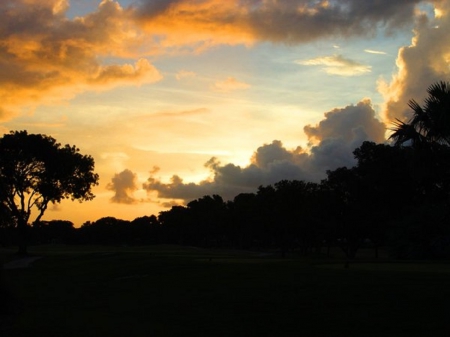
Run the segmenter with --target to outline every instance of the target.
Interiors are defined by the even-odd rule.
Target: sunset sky
[[[242,192],[256,192],[258,186],[272,184],[282,179],[320,181],[327,170],[354,164],[352,151],[365,140],[384,142],[393,119],[408,116],[407,100],[414,98],[421,103],[429,85],[437,81],[450,81],[450,0],[423,1],[411,0],[328,0],[0,0],[0,131],[21,130],[49,135],[61,143],[75,145],[94,158],[100,182],[94,189],[95,200],[83,203],[66,201],[49,208],[44,218],[71,220],[76,226],[108,216],[129,220],[152,214],[206,195],[218,194],[227,200]]]

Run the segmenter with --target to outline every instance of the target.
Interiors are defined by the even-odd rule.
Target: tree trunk
[[[27,228],[28,230],[27,222],[24,220],[19,218],[17,225],[18,237],[18,255],[27,255]]]

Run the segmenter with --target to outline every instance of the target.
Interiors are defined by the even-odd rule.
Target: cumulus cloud
[[[71,98],[76,94],[88,89],[103,90],[119,85],[139,84],[158,81],[161,77],[157,69],[141,56],[134,64],[120,62],[111,64],[108,57],[124,58],[137,55],[139,37],[137,26],[132,23],[130,9],[123,9],[117,2],[106,0],[101,2],[97,10],[84,17],[79,17],[69,21],[64,14],[68,7],[68,1],[58,0],[6,0],[0,2],[0,70],[2,74],[0,78],[0,99],[3,112],[0,117],[7,120],[21,106],[32,106],[36,104],[49,101],[48,96],[54,100]]]
[[[383,142],[385,129],[383,124],[379,120],[375,118],[375,112],[372,107],[370,100],[363,100],[355,105],[351,105],[344,108],[337,108],[324,114],[325,118],[314,126],[308,125],[304,127],[304,131],[311,141],[323,141],[327,139],[332,139],[341,138],[347,143],[355,146],[360,144],[351,144],[352,142],[361,143],[363,140],[368,139],[378,142]]]
[[[320,57],[306,60],[299,60],[295,62],[302,65],[311,66],[322,66],[325,72],[329,74],[335,75],[346,76],[356,76],[371,72],[371,66],[362,64],[356,61],[346,58],[341,55],[335,55],[331,56]]]
[[[379,86],[379,90],[384,96],[386,102],[383,113],[386,123],[390,123],[396,118],[406,120],[410,118],[410,110],[407,103],[410,99],[414,99],[420,104],[426,95],[426,89],[432,84],[442,80],[447,81],[450,77],[450,0],[435,1],[435,17],[429,17],[425,13],[421,15],[417,21],[414,31],[415,35],[410,45],[400,48],[396,62],[398,69],[390,82],[380,81]]]
[[[221,92],[228,92],[237,90],[241,90],[249,88],[250,86],[249,84],[239,81],[232,77],[228,77],[228,78],[222,81],[219,81],[214,84],[213,89],[213,90]]]
[[[107,189],[112,191],[116,194],[110,200],[115,203],[128,204],[133,204],[138,201],[133,197],[133,193],[138,189],[137,180],[137,175],[130,170],[126,169],[118,174],[115,174],[111,181],[107,186]]]
[[[205,165],[211,172],[211,179],[207,179],[197,183],[185,183],[181,177],[174,175],[169,183],[165,183],[151,175],[144,185],[144,189],[149,192],[156,191],[159,198],[172,199],[181,199],[187,201],[197,198],[204,195],[218,194],[227,199],[231,199],[239,193],[246,192],[254,192],[259,185],[266,185],[274,183],[282,179],[303,179],[307,176],[300,166],[295,164],[301,154],[284,148],[280,141],[275,141],[271,144],[267,144],[262,146],[255,152],[254,157],[259,157],[260,162],[253,161],[249,166],[243,167],[231,163],[223,164],[214,157],[209,160]],[[287,155],[285,159],[280,159],[279,154],[284,152]]]
[[[132,85],[159,81],[163,76],[146,58],[155,55],[181,53],[196,53],[220,44],[236,45],[241,44],[250,45],[260,41],[279,43],[305,43],[324,38],[374,35],[380,27],[389,32],[408,24],[415,15],[415,6],[420,0],[393,1],[389,0],[373,1],[347,0],[328,1],[286,0],[273,1],[257,0],[169,0],[163,1],[141,0],[123,9],[117,1],[103,0],[95,11],[84,16],[69,19],[66,15],[70,0],[1,0],[0,5],[0,91],[1,111],[0,118],[7,119],[20,112],[22,107],[31,108],[40,103],[68,99],[85,90],[105,90],[118,85]],[[340,57],[331,57],[328,62],[334,62],[327,71],[342,75],[363,73],[369,71],[368,67]],[[248,88],[247,84],[231,78],[216,84],[215,90],[226,91]],[[446,8],[447,1],[437,2],[441,22],[447,19]],[[193,74],[181,71],[176,77],[180,79]],[[437,34],[429,32],[431,38],[427,41],[433,41]],[[405,60],[413,56],[405,50]],[[424,29],[419,29],[419,35],[425,35]],[[439,30],[444,32],[444,24]]]
[[[255,192],[258,186],[273,184],[283,179],[294,180],[319,181],[325,177],[326,170],[332,170],[338,167],[345,166],[352,167],[355,163],[352,151],[366,140],[380,142],[384,140],[385,126],[376,117],[370,100],[363,100],[356,105],[352,105],[325,113],[325,118],[315,126],[307,125],[304,130],[310,141],[310,146],[307,150],[300,147],[288,149],[279,140],[275,140],[271,143],[260,146],[254,153],[248,166],[243,167],[231,163],[223,164],[215,158],[211,158],[205,165],[211,171],[211,178],[197,183],[190,182],[186,183],[179,175],[174,175],[169,183],[163,182],[152,174],[143,186],[149,192],[157,192],[160,199],[180,199],[187,201],[206,195],[219,194],[225,199],[231,199],[239,193],[250,192]]]

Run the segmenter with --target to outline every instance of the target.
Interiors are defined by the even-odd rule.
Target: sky
[[[71,220],[76,226],[108,216],[129,220],[163,211],[206,195],[218,194],[230,201],[239,193],[257,191],[258,186],[273,184],[283,179],[319,182],[326,177],[326,171],[355,164],[352,151],[364,141],[386,142],[394,119],[407,120],[410,112],[407,104],[410,98],[422,103],[429,85],[450,79],[450,0],[421,1],[417,0],[226,0],[1,0],[0,8],[0,135],[18,129],[52,136],[61,144],[77,145],[81,153],[93,156],[100,183],[94,188],[95,200],[83,203],[67,201],[50,206],[43,219]]]

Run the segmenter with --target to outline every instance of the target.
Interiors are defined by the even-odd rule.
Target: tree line
[[[85,223],[79,228],[74,228],[72,222],[59,220],[35,222],[29,229],[30,243],[100,244],[119,245],[175,244],[213,248],[223,248],[279,250],[282,255],[294,250],[301,254],[327,253],[331,247],[340,247],[348,258],[354,258],[361,247],[373,248],[376,256],[378,247],[388,247],[391,256],[398,258],[441,258],[450,256],[450,147],[439,143],[422,144],[420,148],[403,147],[365,142],[353,152],[358,164],[351,168],[343,167],[327,172],[327,178],[318,183],[283,180],[272,185],[261,186],[253,193],[238,194],[233,200],[225,201],[218,195],[207,195],[189,202],[186,206],[175,206],[157,215],[145,216],[129,221],[108,217]],[[13,239],[14,235],[11,229],[8,238]]]
[[[393,144],[376,144],[372,142],[365,142],[353,152],[357,163],[353,168],[341,167],[327,172],[326,178],[319,183],[283,180],[271,185],[261,186],[253,193],[238,194],[233,200],[225,201],[218,195],[206,195],[190,202],[185,206],[175,206],[157,215],[145,216],[129,221],[108,217],[85,223],[78,229],[69,221],[36,221],[28,226],[28,242],[36,244],[46,243],[136,245],[157,244],[176,244],[212,248],[217,247],[224,248],[278,250],[283,257],[292,250],[305,255],[316,253],[328,254],[331,247],[340,247],[348,259],[354,258],[361,247],[372,247],[376,257],[379,247],[387,247],[391,256],[397,258],[445,258],[450,256],[450,84],[443,81],[428,87],[428,96],[423,107],[412,100],[409,104],[412,110],[412,117],[408,122],[396,121],[391,138]],[[67,195],[73,198],[87,200],[92,197],[89,187],[97,182],[98,177],[92,174],[93,162],[90,157],[76,157],[90,165],[79,178],[78,189],[72,188]],[[2,244],[8,244],[20,240],[21,232],[14,229],[17,225],[17,219],[16,224],[2,226]],[[3,207],[1,219],[7,224],[11,224],[11,215],[7,207]],[[72,154],[78,152],[72,147]]]

